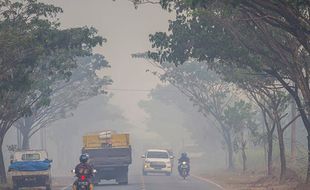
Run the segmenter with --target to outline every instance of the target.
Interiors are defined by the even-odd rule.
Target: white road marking
[[[202,181],[204,181],[214,185],[219,188],[223,190],[225,190],[225,188],[215,182],[205,178],[200,177],[195,175],[190,175],[193,177]]]
[[[145,190],[145,185],[144,176],[143,175],[141,176],[142,188],[140,189]]]
[[[65,190],[71,186],[72,185],[69,185],[65,187],[60,190]]]

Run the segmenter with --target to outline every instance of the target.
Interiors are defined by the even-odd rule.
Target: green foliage
[[[248,141],[252,141],[256,145],[258,141],[260,136],[258,128],[259,126],[257,122],[257,114],[255,110],[253,110],[251,103],[247,103],[243,100],[239,100],[232,105],[228,105],[228,106],[224,111],[224,121],[226,125],[232,128],[234,135],[234,147],[235,151],[239,151],[242,147],[242,143],[246,143]]]
[[[40,129],[48,126],[55,121],[72,116],[72,111],[76,109],[81,102],[105,93],[103,87],[112,83],[111,79],[107,77],[98,77],[96,72],[109,66],[109,65],[102,55],[98,54],[93,54],[95,55],[82,57],[77,60],[77,67],[71,70],[72,74],[69,80],[56,81],[49,86],[51,90],[47,95],[30,108],[34,114],[22,118],[14,124],[21,132],[23,139],[27,139],[27,141],[22,141],[28,143],[32,136],[37,133]],[[23,144],[22,148],[30,148],[28,144]]]
[[[49,98],[52,90],[51,85],[57,81],[65,80],[69,80],[71,74],[71,70],[76,67],[76,57],[81,56],[91,55],[92,48],[103,43],[106,40],[97,35],[97,31],[93,28],[84,27],[64,29],[60,29],[60,24],[57,20],[57,15],[62,12],[62,8],[42,3],[35,0],[23,0],[17,1],[5,0],[0,2],[0,95],[0,146],[1,146],[5,135],[14,122],[23,116],[28,116],[32,115],[32,107],[36,104],[39,106],[47,106],[50,102]],[[0,183],[5,181],[5,170],[3,161],[0,165]],[[0,160],[2,157],[2,152],[0,152]]]
[[[17,117],[24,115],[32,104],[38,101],[43,105],[48,105],[48,97],[51,91],[49,87],[54,81],[59,80],[69,79],[71,75],[71,69],[76,67],[75,56],[81,56],[90,55],[92,47],[99,45],[105,40],[101,37],[96,35],[96,29],[87,27],[66,29],[60,30],[59,25],[56,21],[51,21],[51,19],[55,19],[57,14],[63,11],[61,8],[37,2],[36,0],[25,0],[16,2],[4,1],[0,6],[1,11],[0,30],[0,40],[2,45],[0,49],[1,58],[0,71],[0,104],[6,108],[1,110],[3,117],[1,120],[11,120]],[[5,112],[10,112],[8,119]]]

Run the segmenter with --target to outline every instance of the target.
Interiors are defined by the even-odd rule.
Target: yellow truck
[[[92,164],[94,168],[97,172],[94,178],[94,184],[98,185],[102,179],[107,180],[111,180],[115,179],[118,184],[128,184],[128,167],[132,162],[132,158],[131,147],[129,139],[129,134],[125,133],[117,133],[114,131],[110,130],[108,131],[104,131],[87,134],[83,136],[83,144],[82,153],[88,153],[90,157],[90,164]]]

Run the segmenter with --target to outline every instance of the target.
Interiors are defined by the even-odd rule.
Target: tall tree
[[[22,137],[22,149],[30,149],[30,138],[42,128],[46,127],[57,120],[72,116],[72,111],[78,107],[79,103],[98,95],[104,93],[103,88],[105,85],[109,85],[112,81],[108,77],[99,78],[96,72],[106,67],[109,67],[108,62],[99,53],[94,55],[77,59],[77,68],[72,70],[72,75],[69,81],[57,81],[53,84],[51,86],[52,91],[47,98],[49,99],[49,105],[36,104],[36,105],[31,107],[33,114],[22,118],[14,124],[21,133]]]
[[[249,103],[247,103],[243,100],[241,100],[236,102],[235,101],[233,105],[228,105],[228,106],[224,111],[224,117],[223,119],[226,124],[232,128],[234,136],[234,147],[235,151],[241,151],[242,163],[243,167],[243,171],[244,173],[247,169],[247,159],[246,150],[248,146],[249,141],[254,140],[252,141],[257,140],[251,136],[253,135],[258,137],[258,130],[257,132],[258,125],[256,122],[256,114],[255,110],[252,109],[252,105]]]
[[[280,90],[274,86],[267,87],[263,87],[254,91],[249,92],[251,96],[261,109],[263,114],[266,126],[267,131],[268,153],[268,174],[271,175],[272,165],[272,152],[273,132],[276,128],[277,131],[278,141],[280,153],[281,169],[280,177],[280,181],[283,181],[285,179],[287,166],[286,161],[285,147],[284,138],[284,133],[287,128],[300,116],[298,115],[293,118],[288,122],[284,122],[285,118],[287,120],[288,113],[287,113],[290,100],[289,96],[282,90]],[[273,124],[271,129],[268,123],[268,119]]]
[[[180,64],[189,59],[208,60],[213,59],[218,60],[216,64],[210,65],[211,68],[215,69],[219,72],[235,67],[244,68],[250,68],[254,71],[266,74],[277,80],[294,98],[308,133],[308,163],[307,181],[309,181],[310,175],[310,133],[309,104],[310,100],[309,73],[309,3],[305,1],[249,1],[245,0],[239,1],[231,1],[227,0],[217,1],[206,0],[180,1],[169,1],[174,3],[177,14],[176,21],[170,22],[170,34],[158,33],[150,38],[154,46],[158,48],[158,54],[150,54],[159,61],[169,61]]]
[[[196,62],[189,62],[181,66],[177,67],[168,63],[159,65],[157,65],[165,71],[161,74],[157,72],[153,73],[160,76],[161,80],[166,81],[173,85],[177,88],[192,101],[194,106],[197,106],[199,111],[206,117],[211,117],[213,121],[217,124],[216,126],[223,138],[227,149],[228,155],[228,169],[234,169],[235,167],[233,159],[234,151],[233,143],[234,139],[232,127],[226,124],[223,119],[224,117],[224,111],[228,105],[233,103],[236,99],[237,93],[233,86],[220,80],[215,73],[208,70],[205,64]]]
[[[50,86],[44,84],[38,79],[46,78],[51,81],[69,79],[71,74],[70,70],[76,66],[75,57],[80,56],[90,55],[93,47],[102,43],[104,39],[96,35],[96,29],[84,27],[82,28],[59,29],[60,24],[57,21],[56,17],[58,13],[63,12],[61,8],[31,0],[13,1],[7,0],[0,3],[0,39],[1,43],[0,52],[1,57],[0,64],[0,162],[0,183],[6,182],[6,177],[2,149],[3,140],[6,133],[17,120],[26,115],[31,115],[31,107],[38,102],[47,103],[44,97],[51,92]]]

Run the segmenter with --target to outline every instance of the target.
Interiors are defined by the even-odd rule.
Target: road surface
[[[158,174],[144,176],[141,174],[136,173],[129,176],[129,185],[118,185],[114,183],[116,182],[110,181],[104,182],[99,186],[97,186],[93,189],[98,190],[224,190],[211,182],[195,176],[191,176],[185,180],[179,177],[176,173],[171,176],[167,176]],[[71,189],[71,187],[67,187],[62,190],[67,190]]]

